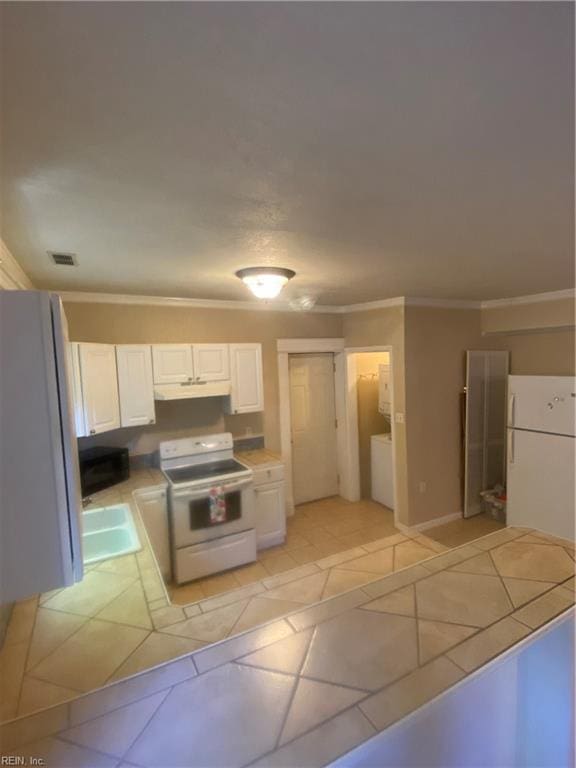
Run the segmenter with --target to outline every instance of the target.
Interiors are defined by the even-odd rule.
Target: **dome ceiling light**
[[[295,276],[295,271],[284,268],[261,266],[263,267],[252,267],[241,269],[236,272],[236,276],[242,280],[257,298],[262,299],[272,299],[277,297],[286,283]]]

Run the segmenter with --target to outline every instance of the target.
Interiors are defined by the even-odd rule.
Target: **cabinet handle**
[[[150,424],[154,424],[155,423],[155,419],[153,418],[152,417],[149,421]]]
[[[93,429],[90,430],[90,435],[92,435],[96,434],[96,431]]]

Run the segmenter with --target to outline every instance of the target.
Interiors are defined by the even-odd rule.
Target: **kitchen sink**
[[[84,511],[82,515],[83,521],[83,560],[86,565],[132,553],[141,549],[141,544],[129,504],[120,504]]]

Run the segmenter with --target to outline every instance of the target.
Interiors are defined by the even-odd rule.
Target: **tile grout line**
[[[139,576],[139,580],[141,589],[144,596],[144,600],[148,617],[153,628],[154,628],[154,623],[152,619],[151,612],[149,606],[149,602],[144,586],[143,581],[142,570],[138,561],[136,554],[134,556],[134,560],[136,564],[136,568]]]
[[[121,678],[117,681],[110,680],[126,662],[132,657],[134,653],[139,650],[147,639],[152,635],[153,631],[148,630],[146,636],[138,644],[113,670],[108,676],[105,680],[103,684],[105,686],[112,682],[117,682],[123,679],[128,679],[126,678]],[[154,670],[154,667],[150,668]]]
[[[27,639],[27,644],[26,651],[18,693],[16,700],[15,715],[17,718],[21,705],[22,695],[25,679],[27,676],[28,659],[29,659],[32,642],[32,640],[36,626],[38,611],[40,607],[40,595],[38,595],[36,599],[36,605],[32,627]]]
[[[491,562],[494,568],[502,586],[507,596],[509,602],[513,609],[516,610],[516,606],[506,585],[504,579],[499,570],[492,554],[493,550],[489,550],[488,553]]]
[[[172,686],[166,690],[165,695],[161,699],[156,707],[147,720],[145,724],[135,737],[132,740],[127,748],[125,749],[120,757],[122,763],[127,754],[132,748],[138,739],[142,736],[149,726],[152,720],[153,719],[172,692],[175,686]],[[156,693],[151,695],[157,695]],[[142,701],[143,699],[138,700]]]
[[[292,691],[288,701],[286,709],[284,713],[275,743],[274,750],[278,749],[280,740],[281,740],[298,688],[300,684],[301,677],[300,676],[303,669],[308,658],[312,644],[317,632],[316,626],[310,635],[310,638],[304,654],[298,666]]]
[[[360,587],[359,587],[355,589],[357,590],[349,590],[349,592],[358,591],[362,593],[366,596],[367,596],[367,601],[372,601],[379,598],[375,598],[367,593]],[[188,655],[192,662],[193,667],[198,673],[198,671],[194,657],[194,652],[192,652],[192,653]],[[503,618],[499,619],[491,624],[481,628],[473,628],[476,629],[478,631],[485,630],[487,629],[498,621],[503,620],[501,619],[506,617],[501,617]],[[527,605],[543,596],[544,595],[538,595],[532,600],[527,602],[525,605]],[[546,591],[548,592],[552,590],[563,583],[562,581],[560,584],[556,584],[548,590]],[[423,579],[430,578],[430,577],[435,574],[429,574],[425,577],[422,577]],[[399,590],[398,589],[404,588],[402,587],[398,587],[397,590],[392,590],[392,593]],[[513,609],[512,613],[516,610],[514,606],[512,604]],[[529,627],[530,632],[536,631]],[[563,581],[568,581],[568,580],[573,577],[568,577],[568,578]],[[411,586],[415,586],[415,582],[412,582]],[[487,553],[490,554],[491,554],[491,550],[488,550]],[[413,567],[417,565],[416,563],[409,567]],[[447,570],[450,566],[447,567],[442,570]],[[328,617],[330,618],[325,620],[328,620],[334,617]],[[511,616],[511,613],[509,613],[508,616]],[[278,617],[274,620],[278,620],[279,617]],[[453,646],[454,648],[457,647],[458,643],[456,646]],[[318,624],[314,626],[316,627],[315,628],[319,625]],[[292,626],[289,622],[289,626]],[[470,638],[466,638],[467,641]],[[508,542],[504,542],[502,545],[505,543],[507,543]],[[402,569],[405,570],[409,570],[407,569]],[[451,623],[449,622],[444,622],[447,623]],[[322,623],[324,622],[320,622],[318,623]],[[200,673],[198,674],[202,674],[204,673]],[[43,710],[39,710],[37,711],[41,711]],[[437,553],[440,554],[442,553]],[[408,585],[403,585],[406,586]],[[129,588],[128,586],[127,589]],[[545,594],[547,593],[542,593]],[[546,623],[548,622],[543,622]],[[262,646],[265,647],[267,646]],[[439,657],[434,657],[437,658]],[[217,665],[220,666],[222,665]]]

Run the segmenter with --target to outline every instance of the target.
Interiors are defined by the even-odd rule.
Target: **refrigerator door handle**
[[[515,457],[514,458],[515,440],[515,434],[514,430],[509,430],[508,435],[508,461],[509,465],[513,465]]]
[[[508,424],[513,427],[515,423],[515,394],[510,394],[508,401]]]

